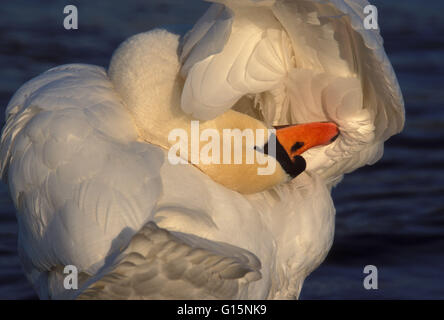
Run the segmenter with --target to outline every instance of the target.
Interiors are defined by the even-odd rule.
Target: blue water
[[[444,61],[444,2],[440,0],[379,0],[373,2],[379,9],[380,23],[387,51],[397,73],[406,102],[407,122],[404,132],[390,140],[386,145],[384,157],[377,165],[361,169],[347,176],[333,192],[337,213],[335,241],[326,261],[307,279],[301,295],[302,299],[444,299],[444,152]],[[208,4],[195,0],[129,0],[124,2],[117,0],[83,0],[79,1],[47,0],[34,1],[15,0],[2,2],[0,10],[0,107],[4,108],[14,92],[27,80],[52,67],[65,63],[80,62],[107,66],[112,52],[120,42],[129,36],[160,25],[191,24],[202,14]],[[23,275],[16,252],[16,238],[17,228],[13,208],[6,185],[0,184],[0,299],[32,299],[36,297]],[[79,8],[79,31],[66,31],[63,27],[63,6],[74,3]],[[378,267],[379,283],[378,290],[365,290],[363,286],[363,267],[370,264]],[[3,122],[3,108],[0,120]]]

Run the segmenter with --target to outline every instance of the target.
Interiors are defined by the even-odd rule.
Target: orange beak
[[[337,125],[331,122],[314,122],[305,124],[277,127],[276,128],[276,136],[279,142],[285,150],[290,158],[293,159],[295,155],[300,155],[310,148],[331,143],[339,136],[339,130]]]

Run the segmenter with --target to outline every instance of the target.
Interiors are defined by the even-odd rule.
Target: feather
[[[292,1],[288,0],[260,1],[243,0],[239,1],[216,0],[209,12],[216,10],[231,12],[231,30],[223,46],[219,41],[217,49],[199,59],[182,56],[182,75],[186,78],[182,98],[182,109],[198,118],[207,120],[216,117],[236,105],[239,100],[247,96],[255,96],[254,105],[262,113],[261,117],[269,125],[282,125],[315,121],[335,121],[339,126],[341,135],[335,143],[326,147],[309,150],[304,156],[308,164],[307,170],[321,175],[328,180],[337,178],[364,165],[373,163],[380,158],[382,145],[389,137],[401,131],[405,120],[404,104],[397,80],[383,47],[383,42],[378,30],[366,30],[363,25],[365,16],[364,9],[369,3],[364,0],[338,0],[326,1],[310,0]],[[184,47],[210,47],[215,38],[202,38],[191,43],[185,38]],[[200,24],[196,24],[188,38],[198,39],[192,35],[204,32]],[[207,15],[206,24],[212,24],[211,16]]]
[[[165,299],[171,298],[185,299],[191,296],[196,299],[222,299],[245,298],[245,284],[261,279],[259,260],[251,252],[223,243],[210,241],[188,234],[176,234],[160,228],[155,223],[149,222],[133,238],[128,246],[116,259],[117,263],[105,269],[83,284],[87,288],[82,290],[79,299]]]
[[[157,148],[136,142],[138,136],[131,118],[122,105],[103,69],[98,67],[83,65],[67,65],[52,69],[27,83],[15,94],[7,108],[7,123],[2,135],[1,166],[3,176],[8,179],[17,214],[21,236],[19,242],[22,254],[34,268],[44,273],[59,265],[75,264],[81,272],[93,273],[104,264],[104,258],[113,250],[112,244],[121,234],[123,243],[127,242],[150,217],[150,213],[161,190],[158,174],[164,156]]]

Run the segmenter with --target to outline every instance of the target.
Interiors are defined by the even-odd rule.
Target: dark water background
[[[327,259],[306,281],[301,299],[444,299],[444,108],[444,0],[379,0],[373,2],[379,8],[380,24],[387,52],[397,73],[406,102],[407,124],[403,133],[387,142],[384,157],[377,165],[360,169],[346,177],[333,193],[337,211],[335,243]],[[130,0],[126,1],[112,0],[2,0],[0,7],[0,103],[2,124],[4,109],[13,93],[27,80],[56,65],[77,62],[107,66],[113,50],[127,37],[161,25],[192,24],[203,12],[209,4],[196,0]],[[17,228],[13,208],[6,185],[0,183],[0,299],[36,299],[35,295],[23,275],[16,252],[16,238]],[[79,30],[69,32],[63,28],[63,7],[68,4],[78,5],[79,13]],[[379,271],[379,289],[368,291],[363,288],[363,267],[370,264],[377,266]]]

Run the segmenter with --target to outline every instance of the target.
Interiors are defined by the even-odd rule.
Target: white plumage
[[[384,51],[379,32],[362,28],[363,10],[368,1],[352,0],[316,1],[266,0],[216,1],[184,39],[160,29],[129,38],[115,53],[108,70],[90,65],[65,65],[50,70],[28,82],[15,93],[6,110],[7,122],[3,130],[0,151],[2,176],[7,179],[16,209],[19,228],[19,252],[26,273],[41,298],[251,298],[298,298],[305,277],[323,261],[332,243],[335,211],[330,194],[331,187],[346,173],[382,157],[383,142],[402,129],[404,121],[403,101],[394,73]],[[252,116],[267,126],[334,120],[342,133],[334,143],[306,151],[307,170],[295,179],[262,192],[244,195],[219,184],[193,165],[173,165],[168,162],[163,136],[171,129],[192,117],[204,120],[216,119],[230,108]],[[62,269],[65,265],[75,265],[80,272],[80,290],[64,290]]]

